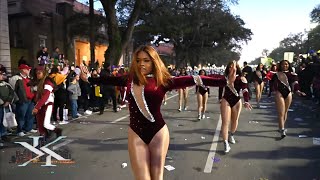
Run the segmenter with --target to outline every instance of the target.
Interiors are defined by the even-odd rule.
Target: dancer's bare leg
[[[204,103],[202,103],[203,99],[201,94],[199,93],[197,93],[198,108],[198,115],[202,115],[201,114],[203,108],[202,104]]]
[[[261,101],[262,95],[264,88],[264,83],[263,81],[260,85],[260,89],[259,98],[259,103]]]
[[[201,97],[203,97],[202,102],[202,108],[203,106],[202,111],[203,115],[206,111],[207,107],[208,93],[206,93]]]
[[[183,89],[178,89],[179,97],[179,111],[181,111],[183,98]]]
[[[284,125],[283,121],[284,123],[285,113],[285,101],[280,92],[278,91],[276,91],[275,96],[275,101],[278,114],[278,123],[279,129],[283,129],[284,127]]]
[[[240,99],[237,104],[231,108],[231,133],[235,133],[236,129],[237,131],[238,122],[240,114],[242,108],[242,104]]]
[[[222,136],[223,140],[227,140],[228,138],[228,132],[231,115],[231,108],[228,102],[223,98],[222,97],[220,108],[221,112],[222,126]]]
[[[184,104],[184,108],[186,108],[188,104],[188,88],[185,88],[184,92],[183,90]]]
[[[260,91],[260,86],[258,82],[257,81],[254,82],[255,84],[256,93],[255,91],[256,97],[256,101],[258,105],[260,101],[259,95],[261,90]]]
[[[129,127],[128,132],[128,147],[131,165],[135,179],[136,180],[151,180],[150,167],[150,154],[149,149],[147,144],[145,144],[143,140]]]
[[[163,180],[164,167],[165,163],[166,155],[168,150],[169,144],[169,132],[167,126],[165,125],[161,130],[157,132],[157,133],[153,138],[149,145],[150,155],[150,159],[151,179],[154,180]]]

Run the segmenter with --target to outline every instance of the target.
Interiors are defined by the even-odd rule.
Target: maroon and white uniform
[[[182,76],[171,78],[171,79],[166,87],[164,86],[157,87],[155,78],[151,76],[147,78],[148,83],[144,86],[140,87],[133,83],[132,78],[127,76],[111,77],[102,77],[98,79],[99,83],[103,83],[116,86],[122,86],[127,87],[127,99],[129,104],[130,120],[130,128],[148,145],[157,132],[166,124],[162,116],[160,109],[162,102],[163,98],[167,91],[174,89],[178,89],[185,88],[189,86],[199,85],[210,86],[225,86],[226,82],[225,78],[214,78],[205,76],[201,76],[201,83],[197,84],[195,77],[189,76]],[[93,81],[96,79],[92,79],[89,81]]]
[[[48,78],[47,78],[44,83],[44,87],[40,99],[38,99],[37,103],[34,108],[38,110],[36,117],[39,133],[42,135],[47,135],[47,130],[54,130],[55,128],[55,126],[50,123],[51,118],[52,114],[54,99],[54,92],[53,94],[54,87],[54,83]]]
[[[274,75],[272,79],[272,83],[274,91],[278,91],[282,94],[283,98],[287,98],[290,92],[292,92],[292,86],[294,91],[294,92],[300,90],[300,87],[298,83],[298,78],[297,74],[293,72],[286,71],[284,72],[278,72]]]

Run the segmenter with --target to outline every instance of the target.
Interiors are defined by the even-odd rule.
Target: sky
[[[270,53],[274,49],[278,47],[280,41],[287,37],[290,33],[295,34],[301,32],[309,31],[311,28],[315,27],[315,24],[311,24],[310,12],[320,3],[320,0],[238,0],[238,5],[230,5],[231,12],[235,15],[239,15],[242,20],[246,23],[245,27],[250,29],[253,33],[252,40],[242,46],[240,62],[247,61],[249,62],[261,56],[263,49],[268,49]],[[100,1],[95,1],[95,8],[102,8]],[[78,0],[83,2],[87,0]]]
[[[239,15],[242,20],[246,23],[245,27],[250,29],[253,33],[252,40],[248,42],[248,44],[242,46],[242,51],[240,61],[247,61],[249,62],[262,55],[262,49],[268,49],[269,53],[274,49],[278,47],[280,41],[287,37],[290,33],[295,34],[301,32],[307,31],[316,26],[315,24],[311,24],[310,12],[320,3],[320,0],[238,0],[238,5],[230,5],[231,12],[235,15]]]

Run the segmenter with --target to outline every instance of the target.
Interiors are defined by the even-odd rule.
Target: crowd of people
[[[6,68],[0,64],[0,117],[1,121],[0,125],[1,139],[5,141],[9,141],[8,135],[13,134],[22,137],[28,134],[37,132],[47,138],[51,138],[54,131],[58,137],[62,134],[62,129],[56,127],[56,126],[68,123],[68,120],[77,118],[84,115],[89,115],[97,111],[100,115],[104,113],[106,104],[112,101],[113,112],[117,112],[126,106],[125,101],[125,89],[107,85],[100,85],[88,82],[88,78],[98,78],[101,76],[118,76],[126,74],[127,68],[120,66],[112,68],[110,64],[106,63],[101,67],[97,64],[90,66],[83,64],[79,66],[69,65],[67,61],[63,59],[63,55],[59,54],[59,49],[56,47],[51,59],[45,47],[38,54],[38,65],[31,67],[23,57],[19,60],[18,65],[19,72],[9,77]],[[8,128],[4,127],[2,122],[5,112],[9,111],[9,106],[15,114],[17,125],[16,129]]]
[[[287,119],[287,113],[292,101],[292,94],[295,93],[300,96],[314,97],[319,104],[320,80],[319,72],[309,73],[311,65],[305,62],[301,62],[299,72],[295,73],[288,60],[283,60],[278,63],[273,63],[269,68],[265,68],[263,64],[259,64],[254,70],[245,62],[242,69],[236,61],[231,61],[223,68],[205,68],[198,70],[188,68],[172,69],[166,67],[153,47],[146,45],[138,48],[133,55],[131,66],[129,71],[124,67],[113,68],[106,62],[103,67],[91,67],[84,64],[77,66],[70,65],[63,60],[57,48],[53,60],[49,61],[46,48],[39,53],[39,65],[31,67],[24,61],[19,61],[18,68],[20,72],[10,78],[6,77],[7,70],[0,64],[0,120],[2,121],[5,112],[12,106],[14,110],[18,124],[16,131],[17,136],[24,136],[29,133],[38,133],[49,140],[54,132],[56,136],[61,136],[63,130],[55,125],[68,123],[68,114],[73,118],[77,118],[83,114],[90,114],[94,111],[103,114],[107,101],[112,100],[112,111],[117,112],[128,103],[130,116],[130,123],[128,131],[128,149],[133,172],[136,179],[163,179],[163,168],[169,145],[169,132],[160,110],[161,105],[166,103],[166,93],[176,89],[179,93],[179,100],[178,111],[180,112],[188,109],[188,87],[196,85],[196,93],[198,104],[197,110],[198,120],[204,119],[207,108],[206,104],[210,93],[209,87],[219,87],[219,96],[222,124],[222,136],[224,147],[224,152],[227,153],[232,149],[229,143],[233,144],[237,142],[235,136],[242,107],[252,110],[252,105],[248,102],[252,98],[253,90],[250,85],[253,81],[256,98],[256,108],[260,108],[263,91],[267,93],[269,97],[273,94],[278,115],[279,132],[282,139],[286,136],[285,123]],[[6,140],[8,133],[12,130],[4,127],[2,122],[0,128],[1,139]],[[244,102],[243,104],[239,93],[242,92]],[[310,74],[312,74],[310,82],[306,80]],[[35,120],[36,124],[36,130],[34,124]]]

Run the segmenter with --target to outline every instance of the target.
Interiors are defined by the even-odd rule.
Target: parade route
[[[315,180],[320,179],[320,147],[318,139],[320,135],[319,106],[313,105],[311,101],[295,97],[289,113],[287,125],[288,131],[288,136],[281,140],[277,128],[276,111],[274,105],[274,99],[263,96],[262,108],[257,109],[254,100],[251,100],[254,108],[251,112],[243,108],[240,116],[238,130],[235,135],[237,143],[231,146],[231,150],[226,156],[223,151],[223,144],[219,136],[221,123],[220,110],[217,95],[217,88],[211,88],[211,95],[208,101],[208,109],[205,119],[198,121],[196,96],[193,88],[189,93],[189,106],[187,111],[178,112],[178,98],[176,92],[168,93],[167,105],[162,106],[162,112],[170,131],[170,145],[166,160],[164,179],[169,180],[205,180],[209,179],[234,180]],[[127,148],[127,130],[129,121],[128,110],[124,108],[117,114],[108,110],[102,115],[95,114],[77,119],[66,125],[60,126],[64,129],[63,134],[67,138],[59,141],[61,151],[54,150],[62,156],[68,156],[73,160],[68,163],[60,163],[52,156],[52,163],[55,167],[42,167],[46,163],[30,163],[26,166],[20,168],[18,163],[12,162],[12,158],[19,152],[23,152],[25,148],[18,144],[8,143],[0,152],[1,179],[8,180],[23,179],[72,180],[104,179],[111,180],[122,180],[133,179]],[[13,141],[25,141],[32,145],[32,138],[24,137]]]

